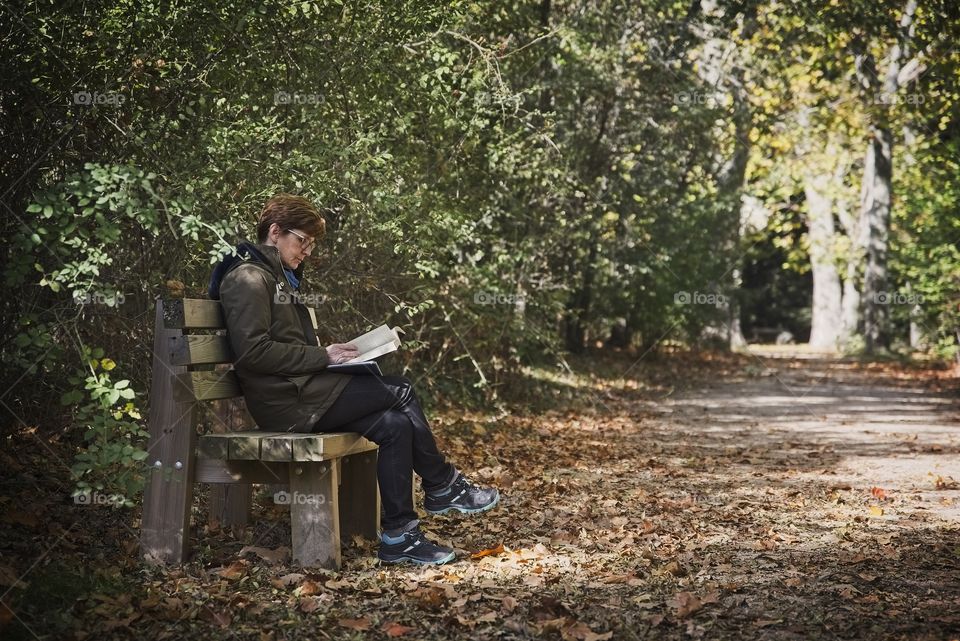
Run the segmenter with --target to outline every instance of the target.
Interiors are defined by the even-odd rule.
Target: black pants
[[[417,517],[412,498],[413,471],[421,477],[424,490],[429,491],[445,487],[453,480],[456,470],[439,451],[433,435],[408,378],[389,376],[382,377],[359,375],[353,377],[333,404],[313,427],[313,432],[352,432],[360,434],[379,446],[377,472],[382,504],[382,530],[392,530],[402,528]]]

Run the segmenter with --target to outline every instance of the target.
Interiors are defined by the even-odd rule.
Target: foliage
[[[143,439],[148,434],[136,421],[142,418],[133,401],[136,395],[127,379],[112,381],[110,372],[115,369],[117,363],[103,356],[103,349],[84,350],[88,360],[89,375],[82,379],[79,375],[69,379],[72,385],[84,384],[83,389],[89,392],[87,400],[77,389],[66,392],[61,398],[61,404],[75,406],[75,423],[85,427],[83,438],[86,447],[77,454],[71,470],[76,483],[75,497],[80,501],[89,502],[105,497],[117,497],[107,502],[115,507],[132,505],[143,484],[142,465],[148,454],[142,447]]]
[[[642,354],[671,338],[696,344],[707,330],[730,322],[725,305],[685,303],[737,295],[735,275],[753,239],[739,233],[741,195],[749,191],[777,211],[798,204],[798,180],[804,171],[847,170],[837,188],[848,202],[856,197],[863,127],[873,107],[853,84],[852,60],[861,40],[878,53],[890,39],[892,8],[861,3],[821,3],[795,14],[772,2],[738,2],[706,14],[700,5],[670,1],[563,3],[521,0],[500,3],[407,1],[358,5],[336,1],[237,0],[231,3],[18,3],[18,24],[5,41],[13,64],[0,105],[12,152],[2,159],[4,175],[16,177],[4,192],[7,245],[0,323],[14,340],[2,346],[4,384],[18,392],[3,404],[25,424],[57,425],[63,417],[41,399],[67,395],[84,482],[105,484],[141,446],[136,419],[110,400],[116,387],[102,370],[70,379],[89,359],[85,346],[98,346],[126,373],[132,389],[148,389],[153,301],[172,287],[191,296],[203,296],[212,263],[251,233],[262,202],[279,190],[303,194],[321,205],[329,221],[326,250],[309,264],[304,287],[319,297],[324,340],[333,341],[383,322],[404,326],[409,341],[399,365],[430,391],[471,399],[496,399],[529,365],[564,366],[566,355],[598,344],[621,318]],[[950,341],[956,257],[943,237],[956,201],[933,196],[955,192],[956,172],[935,174],[951,188],[940,189],[921,171],[901,184],[919,199],[897,201],[896,277],[915,283],[930,303],[924,314],[934,342]],[[939,58],[916,84],[926,103],[891,105],[888,114],[896,126],[923,121],[921,167],[933,167],[956,147],[956,54]],[[800,270],[807,253],[793,226],[774,221],[764,240],[789,246],[787,261]],[[940,7],[932,6],[918,16],[918,46],[940,47],[933,33],[953,33]],[[722,41],[738,52],[721,83],[706,72],[713,41]],[[748,145],[752,159],[744,182],[731,178],[730,161]],[[937,255],[936,276],[920,277],[921,256]],[[853,260],[852,244],[838,243],[838,261]],[[753,124],[741,131],[743,107],[748,106]],[[83,433],[100,445],[91,454]],[[923,210],[922,226],[908,215]],[[808,111],[809,127],[796,118]]]

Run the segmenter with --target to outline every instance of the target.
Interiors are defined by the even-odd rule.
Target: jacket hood
[[[278,251],[270,246],[243,241],[239,244],[233,253],[223,258],[213,270],[208,287],[208,297],[218,301],[220,297],[220,288],[223,278],[236,267],[246,262],[252,262],[260,264],[274,274],[278,280],[283,279],[283,270]],[[302,278],[303,266],[302,262],[293,273],[298,279]]]

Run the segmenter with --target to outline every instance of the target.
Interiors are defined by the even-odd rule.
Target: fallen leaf
[[[247,564],[243,561],[235,561],[228,566],[213,571],[212,573],[229,580],[234,580],[244,576],[247,572]]]
[[[256,555],[262,559],[273,565],[284,562],[290,557],[291,551],[289,547],[281,546],[274,550],[262,547],[252,546],[245,546],[239,551],[241,556],[247,553],[251,553]]]
[[[683,591],[677,593],[673,599],[667,603],[673,607],[675,616],[679,619],[685,618],[702,608],[703,603],[697,596],[689,592]]]
[[[336,590],[347,587],[356,587],[355,584],[345,579],[339,581],[331,579],[325,582],[325,587]]]
[[[770,620],[764,619],[759,619],[755,621],[754,620],[753,625],[757,627],[765,627],[774,625],[782,623],[783,619]]]
[[[294,591],[294,596],[312,596],[322,592],[322,587],[315,581],[306,578]]]
[[[876,516],[883,516],[884,512],[883,508],[882,508],[878,506],[870,506],[869,509],[871,515]]]
[[[419,601],[421,606],[426,608],[435,610],[441,608],[445,604],[447,597],[446,593],[442,589],[435,587],[418,588],[410,594]],[[462,604],[466,603],[465,597]],[[455,604],[454,607],[460,607]]]
[[[322,605],[322,600],[314,597],[306,597],[299,600],[299,609],[305,613],[311,613],[318,609]]]
[[[414,630],[416,628],[402,625],[396,622],[387,622],[382,625],[381,630],[389,637],[398,637]]]
[[[493,556],[501,554],[505,551],[504,545],[501,541],[496,547],[487,549],[471,554],[471,559],[480,559],[487,556]]]
[[[210,607],[204,606],[200,612],[200,618],[223,628],[229,627],[232,621],[232,616],[228,611],[211,609]]]
[[[945,477],[940,475],[935,475],[932,473],[928,473],[928,475],[934,477],[934,485],[937,490],[948,490],[960,488],[960,484],[950,476]]]
[[[298,573],[290,573],[280,577],[272,579],[271,582],[275,587],[284,588],[299,584],[305,577],[305,575]]]
[[[611,631],[600,634],[596,633],[588,626],[582,622],[578,622],[561,629],[561,637],[566,641],[605,641],[612,638],[613,632]]]
[[[338,620],[338,624],[343,627],[356,630],[365,631],[370,629],[371,622],[366,618],[353,619],[343,618]]]

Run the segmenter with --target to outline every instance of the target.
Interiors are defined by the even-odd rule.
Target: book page
[[[387,325],[383,325],[347,342],[354,345],[359,352],[359,356],[346,362],[350,363],[362,361],[368,361],[383,355],[397,350],[400,346],[401,342],[395,329],[390,329]]]

